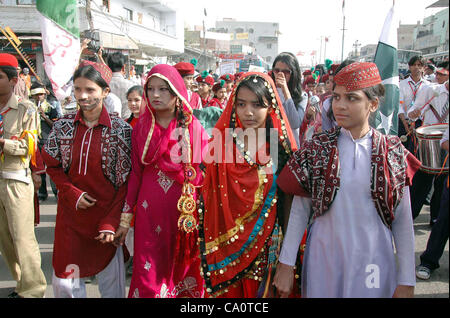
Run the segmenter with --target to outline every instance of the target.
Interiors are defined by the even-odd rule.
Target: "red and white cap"
[[[376,64],[368,62],[355,62],[345,67],[336,74],[334,78],[334,82],[339,86],[344,86],[347,91],[351,91],[358,90],[377,85],[382,83],[378,68],[377,68]]]

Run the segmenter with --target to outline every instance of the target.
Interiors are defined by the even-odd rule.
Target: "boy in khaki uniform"
[[[16,290],[7,297],[14,298],[20,298],[43,297],[46,289],[46,280],[41,268],[41,257],[34,231],[34,207],[33,203],[34,189],[30,168],[30,158],[33,158],[36,143],[37,123],[36,109],[30,101],[19,101],[13,92],[17,79],[17,70],[18,63],[16,58],[10,54],[0,53],[0,252],[12,275],[17,282]]]

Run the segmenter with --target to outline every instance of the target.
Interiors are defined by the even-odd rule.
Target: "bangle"
[[[131,221],[133,217],[133,214],[131,213],[121,213],[120,224],[121,227],[126,228],[130,228]]]

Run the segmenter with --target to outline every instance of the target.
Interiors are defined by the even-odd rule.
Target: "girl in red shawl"
[[[132,209],[136,206],[134,246],[133,271],[129,294],[129,298],[162,298],[203,297],[204,283],[200,273],[200,262],[197,243],[198,235],[196,228],[197,221],[196,200],[196,188],[202,183],[202,175],[199,169],[202,148],[206,145],[208,137],[199,122],[192,114],[192,110],[187,99],[187,92],[183,80],[177,70],[172,66],[161,64],[156,66],[149,72],[144,89],[144,105],[138,122],[133,130],[132,139],[132,168],[126,201],[121,218],[121,225],[116,235],[116,242],[123,244],[133,214]]]
[[[202,263],[202,268],[208,295],[212,297],[249,298],[270,296],[270,283],[272,276],[272,269],[276,261],[285,218],[284,211],[289,211],[290,203],[278,189],[276,183],[277,176],[289,156],[297,147],[274,83],[270,77],[261,73],[246,73],[238,81],[231,95],[226,108],[216,125],[210,145],[220,144],[220,151],[214,153],[214,162],[209,162],[205,156],[206,172],[200,203],[200,244]]]
[[[222,80],[213,86],[212,90],[214,93],[214,98],[208,103],[208,107],[213,106],[217,107],[221,109],[225,109],[227,100],[227,89],[226,82]]]

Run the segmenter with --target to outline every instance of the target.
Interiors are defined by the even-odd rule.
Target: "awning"
[[[449,7],[449,0],[439,0],[427,7],[425,7],[427,8],[425,9],[432,8]]]

